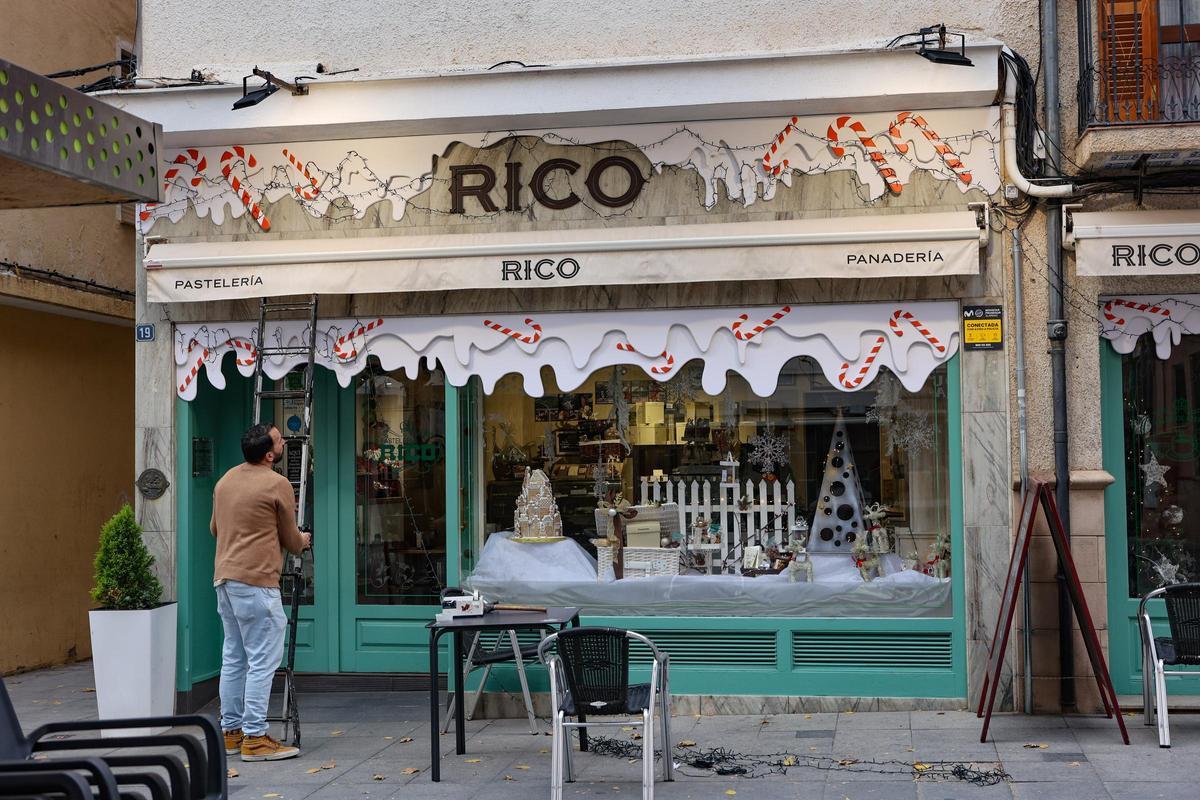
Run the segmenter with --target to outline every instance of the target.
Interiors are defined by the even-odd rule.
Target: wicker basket
[[[668,548],[626,547],[623,549],[625,578],[647,577],[663,575],[679,575],[679,549]],[[607,540],[597,539],[592,541],[597,547],[597,580],[602,581],[613,565],[613,548],[607,545]]]

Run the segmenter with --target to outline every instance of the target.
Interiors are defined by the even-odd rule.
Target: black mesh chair
[[[1164,667],[1200,667],[1200,583],[1172,584],[1155,590],[1142,597],[1138,612],[1143,654],[1143,693],[1145,725],[1153,725],[1156,712],[1160,747],[1170,748],[1170,736],[1167,707],[1166,676],[1197,676],[1196,670],[1168,670]],[[1164,600],[1170,632],[1170,637],[1155,637],[1147,607],[1149,601],[1159,597]]]
[[[668,673],[668,657],[642,634],[617,628],[581,627],[555,633],[543,640],[539,647],[539,658],[549,667],[552,703],[552,727],[551,800],[562,800],[564,781],[573,781],[569,731],[578,729],[582,740],[590,726],[640,726],[642,730],[642,766],[643,800],[652,800],[654,788],[654,719],[656,704],[662,717],[664,780],[673,780]],[[630,641],[638,641],[650,650],[652,658],[650,683],[629,684]],[[594,717],[618,718],[598,721]]]
[[[225,752],[221,733],[214,720],[198,715],[192,715],[116,720],[94,720],[46,723],[25,736],[3,680],[0,678],[0,773],[17,776],[7,780],[11,785],[30,780],[37,771],[70,771],[81,775],[102,797],[115,799],[119,797],[143,798],[143,788],[152,800],[224,800],[228,797]],[[163,734],[119,736],[105,738],[81,736],[84,732],[148,728],[196,727],[201,729],[203,739],[173,730]],[[82,757],[68,753],[79,750],[95,750],[110,753],[99,758]],[[163,747],[182,751],[182,757],[171,752],[162,752]],[[139,748],[155,748],[155,752],[145,752]],[[126,787],[142,787],[135,792]]]

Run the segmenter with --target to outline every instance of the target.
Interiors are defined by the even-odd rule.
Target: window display
[[[436,605],[446,576],[444,382],[442,371],[422,369],[414,379],[401,372],[384,372],[375,361],[356,378],[356,552],[357,602],[361,604]]]
[[[1124,410],[1125,480],[1129,582],[1130,597],[1139,597],[1160,586],[1193,580],[1200,575],[1200,537],[1193,524],[1200,512],[1200,336],[1181,336],[1165,361],[1156,355],[1155,342],[1151,336],[1142,336],[1131,354],[1122,358]]]
[[[769,609],[773,615],[945,616],[951,614],[947,388],[946,367],[937,367],[918,392],[909,392],[886,370],[869,386],[851,394],[831,386],[816,363],[796,357],[783,366],[775,393],[758,397],[738,374],[729,374],[725,390],[713,397],[701,388],[699,361],[683,365],[666,381],[630,365],[600,369],[570,393],[560,393],[547,369],[542,398],[528,397],[518,374],[504,377],[483,401],[484,444],[483,539],[472,548],[481,555],[466,583],[491,597],[513,602],[575,605],[608,614],[747,614]]]

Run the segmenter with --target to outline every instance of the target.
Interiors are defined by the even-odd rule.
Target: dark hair
[[[273,448],[273,443],[270,431],[276,427],[269,423],[250,426],[241,437],[241,447],[246,463],[259,463]]]

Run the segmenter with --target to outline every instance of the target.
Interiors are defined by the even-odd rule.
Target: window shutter
[[[1160,115],[1158,70],[1159,37],[1158,0],[1100,0],[1099,27],[1100,48],[1101,92],[1105,108],[1105,118],[1110,122],[1138,122],[1158,119]]]

